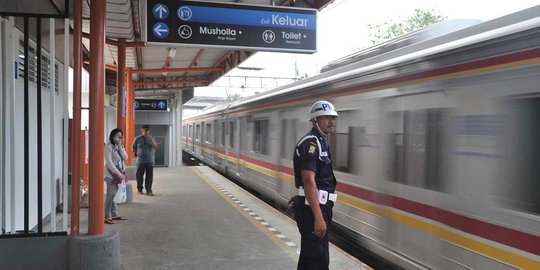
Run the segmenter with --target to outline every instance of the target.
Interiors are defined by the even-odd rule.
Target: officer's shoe
[[[151,196],[155,196],[154,195],[151,191],[146,193],[148,194],[147,195]]]

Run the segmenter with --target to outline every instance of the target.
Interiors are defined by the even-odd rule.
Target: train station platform
[[[155,168],[153,192],[155,196],[142,195],[135,192],[132,203],[119,205],[119,213],[129,219],[125,221],[116,221],[116,224],[106,225],[106,231],[117,231],[120,236],[120,249],[123,268],[132,270],[143,269],[218,269],[222,270],[235,269],[257,270],[296,269],[300,245],[300,236],[294,221],[208,167]],[[331,259],[330,270],[372,269],[335,246],[331,245],[330,252]],[[81,209],[81,232],[86,232],[87,219],[87,209]],[[135,189],[136,181],[130,180]]]

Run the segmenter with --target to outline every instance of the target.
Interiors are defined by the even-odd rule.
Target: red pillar
[[[125,68],[126,46],[125,39],[118,39],[118,52],[117,85],[117,127],[123,130],[124,134],[126,132],[125,125],[125,118],[123,114],[124,98],[123,99],[124,93],[123,95],[124,89]]]
[[[89,95],[90,99],[89,106],[89,172],[89,204],[88,233],[91,235],[98,235],[104,233],[104,131],[104,99],[105,77],[104,48],[105,44],[105,28],[106,0],[92,0],[90,4],[90,46],[92,58],[90,65],[90,82]]]
[[[133,151],[132,150],[132,144],[135,136],[134,131],[134,113],[133,109],[134,103],[134,88],[132,78],[132,70],[130,67],[126,72],[126,121],[125,123],[126,127],[125,132],[126,134],[125,139],[125,143],[126,151],[128,155],[128,159],[126,162],[127,166],[132,164]]]
[[[73,76],[73,118],[71,135],[72,133],[72,176],[71,181],[72,187],[71,208],[71,235],[75,236],[79,235],[80,221],[80,214],[79,210],[80,206],[80,165],[81,161],[80,156],[80,148],[81,144],[80,140],[81,120],[81,93],[82,59],[82,0],[74,0],[74,26],[73,33],[74,37],[73,44],[74,69]]]

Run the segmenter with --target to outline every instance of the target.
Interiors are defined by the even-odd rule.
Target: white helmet
[[[311,107],[308,120],[311,120],[317,117],[326,115],[339,117],[338,116],[338,114],[335,108],[330,102],[326,101],[316,101]]]

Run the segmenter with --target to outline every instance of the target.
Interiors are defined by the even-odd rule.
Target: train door
[[[216,161],[220,167],[221,167],[225,170],[227,166],[228,154],[228,150],[226,146],[226,138],[227,134],[226,125],[227,122],[225,118],[215,122],[217,123],[216,124],[215,129],[216,130],[215,141],[215,145],[216,151],[215,155]]]
[[[234,126],[233,130],[235,130],[236,134],[235,139],[236,137],[237,153],[236,163],[237,165],[237,171],[240,176],[244,175],[243,174],[242,166],[241,161],[241,156],[243,152],[246,148],[244,144],[247,135],[246,132],[247,131],[246,126],[246,119],[247,118],[243,117],[240,119],[236,119],[234,122]]]
[[[202,140],[203,136],[202,126],[204,123],[202,122],[197,124],[196,123],[195,132],[195,142],[196,148],[195,146],[196,152],[196,154],[200,156],[201,158],[203,155],[203,149],[202,151],[203,144]]]
[[[278,129],[280,136],[279,140],[281,143],[279,146],[279,152],[276,156],[276,162],[278,170],[277,175],[277,191],[280,195],[285,197],[287,196],[286,191],[287,182],[286,181],[288,178],[286,173],[283,169],[289,166],[287,161],[288,155],[287,153],[293,151],[287,148],[287,141],[288,135],[291,131],[290,126],[291,119],[287,119],[286,113],[280,111],[278,120],[280,121]]]
[[[225,143],[224,141],[224,146],[226,150],[225,155],[226,156],[224,161],[227,167],[227,170],[235,174],[239,174],[239,153],[238,134],[238,125],[237,123],[238,119],[231,119],[227,118],[227,121],[224,122],[224,128],[223,132],[226,132]]]
[[[280,124],[279,122],[280,137],[279,140],[281,143],[279,146],[279,152],[277,156],[278,173],[277,190],[278,194],[285,198],[288,198],[292,196],[291,191],[294,184],[293,161],[292,163],[294,149],[297,139],[298,120],[295,115],[295,111],[288,111],[279,113]]]
[[[214,148],[213,143],[213,134],[212,127],[213,125],[211,121],[206,123],[205,122],[205,127],[204,146],[203,153],[205,157],[206,160],[213,163]]]
[[[189,148],[187,149],[190,149],[191,153],[194,153],[195,150],[194,145],[195,140],[194,137],[194,125],[192,124],[190,124],[188,128],[189,144]]]
[[[206,151],[208,159],[212,162],[215,163],[216,159],[215,155],[216,151],[215,144],[217,140],[215,138],[216,129],[215,129],[217,121],[215,119],[215,121],[207,123],[206,126],[206,133],[207,131],[206,138],[206,142],[205,142],[209,151]]]

